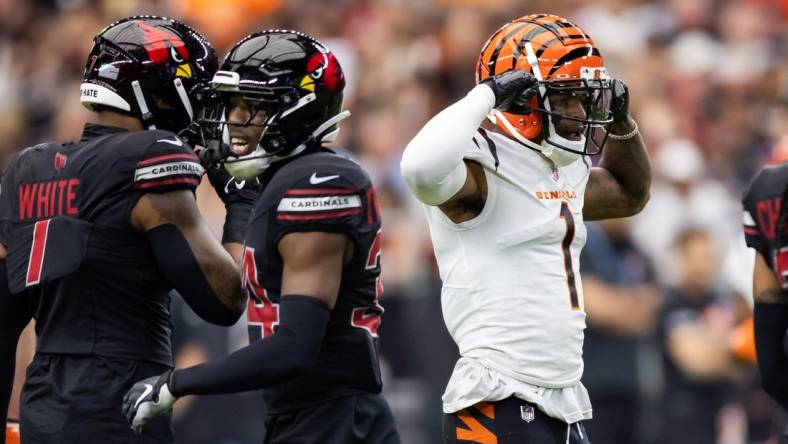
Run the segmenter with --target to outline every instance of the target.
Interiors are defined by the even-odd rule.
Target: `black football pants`
[[[591,444],[581,423],[568,424],[544,414],[533,404],[513,397],[495,402],[482,402],[452,414],[444,415],[444,435],[446,444]]]
[[[41,354],[37,353],[27,370],[27,377],[20,400],[20,427],[22,444],[105,444],[109,443],[134,444],[173,443],[174,439],[169,414],[154,419],[145,426],[141,436],[135,437],[121,410],[121,398],[135,381],[165,372],[169,367],[153,363],[96,356]]]

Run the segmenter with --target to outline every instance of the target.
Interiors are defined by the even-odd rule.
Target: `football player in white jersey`
[[[601,54],[583,29],[561,17],[543,14],[524,16],[503,26],[485,43],[477,65],[477,85],[462,99],[435,115],[406,147],[400,169],[409,188],[424,204],[443,285],[442,300],[444,319],[461,355],[443,396],[446,443],[589,443],[580,421],[592,418],[591,402],[580,380],[583,371],[582,348],[585,317],[578,263],[586,237],[584,220],[631,216],[641,210],[649,198],[650,164],[635,121],[629,116],[629,97],[625,82],[608,77]],[[590,156],[600,154],[598,166],[592,168]]]

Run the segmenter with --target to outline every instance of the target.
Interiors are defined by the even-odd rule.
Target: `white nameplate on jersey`
[[[292,198],[288,197],[281,200],[277,209],[280,212],[313,212],[361,207],[361,201],[359,195],[342,195],[340,196],[304,197]]]
[[[191,175],[201,177],[203,173],[203,168],[199,163],[188,161],[178,161],[139,168],[135,170],[135,182],[154,179],[176,175]]]

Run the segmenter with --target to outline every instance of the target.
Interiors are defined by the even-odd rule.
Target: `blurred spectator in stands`
[[[650,201],[644,210],[633,219],[633,236],[638,245],[654,260],[660,281],[673,284],[680,278],[681,271],[677,267],[674,251],[671,247],[674,240],[686,226],[702,227],[708,230],[721,254],[726,255],[729,247],[741,237],[740,205],[730,190],[721,182],[710,176],[702,153],[694,142],[686,139],[675,139],[665,143],[653,157],[652,162],[656,177],[652,184]]]
[[[640,364],[644,342],[650,339],[661,297],[655,282],[655,274],[649,259],[633,243],[630,236],[630,219],[611,219],[588,225],[588,240],[581,256],[581,269],[588,328],[586,332],[584,350],[585,365],[583,381],[593,399],[594,417],[586,426],[593,443],[638,443],[642,426],[640,422],[642,385]]]
[[[660,412],[663,419],[660,444],[690,443],[695,444],[715,444],[720,433],[719,417],[731,395],[736,374],[736,361],[730,347],[730,338],[734,328],[736,304],[736,298],[721,285],[719,272],[720,256],[711,234],[703,229],[689,228],[679,233],[676,244],[679,269],[679,279],[675,287],[669,290],[659,317],[659,336],[663,353],[664,381],[663,397]]]

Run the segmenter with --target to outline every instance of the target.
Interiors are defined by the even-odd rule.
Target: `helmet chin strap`
[[[189,117],[190,123],[193,119],[194,114],[192,106],[190,100],[186,91],[180,78],[176,77],[173,82],[174,86],[179,97],[180,98],[184,108]]]
[[[134,80],[131,84],[133,92],[141,114],[140,117],[143,123],[149,130],[156,129],[155,124],[153,120],[153,116],[148,107],[140,84],[138,80]]]

